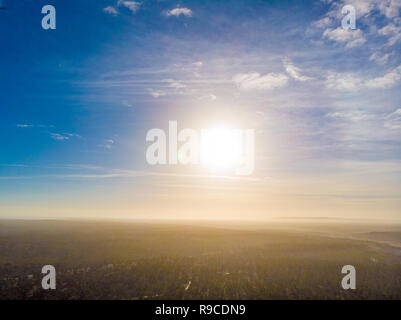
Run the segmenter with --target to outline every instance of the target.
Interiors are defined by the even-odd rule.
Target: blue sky
[[[241,192],[244,209],[251,198],[250,215],[261,218],[268,207],[271,215],[296,214],[298,206],[305,215],[365,216],[400,218],[401,124],[401,24],[399,0],[307,1],[116,1],[100,0],[4,1],[7,10],[0,10],[1,37],[0,66],[0,134],[1,148],[0,171],[0,215],[5,216],[95,216],[101,210],[103,216],[149,216],[155,209],[151,203],[157,202],[168,214],[191,208],[207,199],[217,212]],[[168,168],[168,177],[163,168],[150,167],[146,162],[146,132],[152,128],[167,128],[168,120],[177,120],[182,127],[198,127],[221,120],[256,129],[256,167],[253,179],[232,183],[225,181],[208,181],[207,174],[199,173],[201,177],[188,179],[188,168]],[[341,9],[344,4],[355,5],[357,30],[347,31],[341,28]],[[41,7],[51,3],[56,9],[57,30],[42,30]],[[191,190],[191,202],[180,201],[189,197],[184,190]],[[264,202],[267,195],[271,195],[272,202]],[[321,207],[328,208],[327,212],[320,212]],[[216,182],[221,191],[215,192]]]

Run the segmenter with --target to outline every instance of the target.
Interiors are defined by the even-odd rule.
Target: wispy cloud
[[[159,89],[149,88],[148,90],[149,94],[155,98],[158,98],[163,96],[172,95],[181,95],[186,93],[185,89],[186,90],[187,86],[183,81],[179,81],[172,79],[165,79],[160,82],[164,84],[164,87],[161,88],[163,89]]]
[[[105,141],[104,148],[109,149],[113,148],[112,147],[115,142],[113,139],[106,139]]]
[[[130,1],[120,0],[119,0],[117,4],[117,6],[124,7],[131,11],[131,12],[135,14],[139,9],[142,4],[141,2]]]
[[[322,27],[326,27],[330,23],[327,21],[341,20],[343,16],[341,9],[346,5],[352,5],[355,9],[356,13],[356,17],[362,19],[367,18],[372,15],[373,12],[377,12],[386,18],[391,19],[398,16],[401,2],[400,0],[340,0],[336,1],[325,1],[330,4],[330,8],[328,12],[319,21],[323,20],[325,22],[321,22]],[[316,21],[314,25],[319,25]]]
[[[326,87],[330,89],[335,89],[341,91],[356,91],[362,89],[380,89],[389,88],[395,85],[401,78],[401,65],[400,65],[382,76],[370,79],[364,79],[355,74],[351,73],[341,73],[329,72],[329,73],[325,82]]]
[[[50,133],[51,138],[57,141],[61,141],[70,140],[70,139],[75,137],[76,138],[80,138],[81,136],[77,134],[69,133],[62,134],[58,133]]]
[[[37,179],[44,178],[67,179],[87,179],[91,180],[98,179],[125,178],[146,177],[175,178],[191,179],[195,178],[200,179],[213,179],[247,181],[262,182],[267,180],[267,178],[248,177],[238,176],[221,175],[199,174],[182,174],[148,171],[126,170],[113,169],[109,169],[104,172],[96,173],[92,173],[62,174],[64,173],[56,174],[40,174],[36,175],[4,176],[0,176],[0,179],[4,180],[11,179]]]
[[[305,81],[313,79],[311,77],[303,76],[299,73],[301,73],[301,69],[295,66],[288,58],[284,58],[283,61],[284,66],[287,73],[294,79],[298,81]]]
[[[217,99],[217,96],[213,94],[207,94],[209,95],[205,95],[198,98],[200,100],[209,100],[213,101]]]
[[[108,14],[113,15],[118,15],[118,11],[112,6],[108,6],[104,8],[103,7],[103,11]]]
[[[387,88],[392,86],[401,79],[401,65],[396,68],[385,74],[384,76],[375,78],[367,81],[365,85],[369,88]]]
[[[358,111],[340,112],[336,112],[328,113],[326,116],[330,118],[338,118],[353,121],[355,122],[360,121],[367,120],[371,120],[376,118],[376,115],[368,113],[363,111],[357,110]]]
[[[151,96],[155,98],[160,98],[158,97],[166,96],[167,94],[167,93],[161,90],[157,90],[150,88],[149,87],[148,91]]]
[[[401,108],[400,108],[395,111],[388,115],[387,114],[386,120],[384,124],[385,127],[391,129],[401,129]]]
[[[369,57],[369,61],[374,61],[378,63],[379,64],[383,65],[387,64],[391,56],[392,57],[394,54],[394,50],[393,52],[381,54],[380,52],[375,52]]]
[[[177,17],[181,15],[188,17],[192,17],[192,10],[191,10],[187,8],[174,8],[176,9],[169,10],[165,12],[165,15],[168,16],[175,16]]]
[[[56,133],[52,133],[50,134],[52,139],[60,141],[67,140],[68,140],[71,138],[68,136]]]
[[[278,88],[282,87],[286,85],[288,81],[288,77],[286,75],[277,73],[269,73],[265,75],[260,74],[255,72],[255,73],[238,74],[233,77],[233,82],[241,89],[246,90],[250,90],[255,89],[260,90]]]
[[[380,0],[382,1],[377,1],[380,12],[390,19],[398,16],[401,6],[401,1],[399,0]]]
[[[202,61],[198,61],[193,63],[190,65],[197,68],[199,68],[203,66],[203,62]]]
[[[351,73],[341,73],[329,72],[329,73],[325,82],[326,87],[330,89],[335,89],[341,91],[355,91],[359,89],[363,83],[361,79]]]
[[[167,82],[171,83],[169,85],[170,88],[178,89],[182,89],[187,87],[186,85],[179,81],[176,81],[171,79],[167,79]]]
[[[54,125],[50,125],[36,124],[32,124],[23,123],[15,125],[20,128],[34,128],[32,127],[37,128],[54,128]]]
[[[397,26],[393,23],[391,23],[387,25],[380,29],[379,29],[378,33],[381,35],[386,36],[388,37],[387,46],[392,46],[400,40],[401,40],[401,26]]]
[[[377,37],[383,36],[387,38],[387,42],[386,47],[393,46],[401,39],[400,24],[401,23],[399,15],[401,4],[401,0],[341,0],[337,1],[326,1],[329,5],[329,9],[326,14],[316,21],[312,22],[310,30],[320,29],[324,29],[322,36],[323,39],[334,41],[341,44],[344,44],[346,48],[354,48],[370,42],[367,40],[377,41]],[[346,5],[351,5],[355,8],[356,16],[356,22],[358,29],[354,30],[344,30],[341,26],[341,21],[344,16],[341,9]],[[374,24],[380,20],[380,26]],[[376,51],[383,49],[379,47]]]
[[[103,9],[104,12],[111,15],[118,15],[119,13],[120,12],[116,9],[119,7],[122,7],[127,9],[133,13],[134,14],[139,10],[142,4],[141,2],[131,1],[122,0],[118,0],[116,7],[110,6],[108,6],[104,8]]]
[[[316,21],[315,21],[311,24],[314,24],[312,25],[318,28],[325,28],[331,25],[333,21],[332,20],[332,19],[328,17],[324,17],[320,19]]]
[[[323,34],[323,38],[324,38],[344,44],[346,48],[351,48],[362,45],[362,44],[366,42],[366,40],[362,31],[358,29],[359,30],[344,29],[341,27],[339,27],[335,29],[326,29]]]
[[[82,137],[78,134],[74,133],[63,133],[49,132],[51,133],[46,132],[46,134],[49,134],[52,139],[58,141],[64,141],[69,140],[72,138],[80,138]],[[43,125],[23,124],[17,124],[16,126],[19,128],[54,128],[54,126],[52,125]]]

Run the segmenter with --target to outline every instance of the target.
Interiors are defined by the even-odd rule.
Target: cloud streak
[[[239,74],[235,75],[232,80],[241,90],[262,90],[278,88],[285,86],[288,82],[288,78],[286,75],[277,73],[269,73],[265,75],[262,75],[256,72],[252,73]]]
[[[59,141],[64,141],[69,140],[74,137],[76,138],[80,138],[81,136],[77,134],[69,133],[62,134],[58,133],[50,133],[50,137],[54,140]]]

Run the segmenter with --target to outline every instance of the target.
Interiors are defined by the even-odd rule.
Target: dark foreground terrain
[[[247,223],[162,223],[72,221],[4,221],[0,222],[0,299],[401,299],[401,227],[392,225],[360,225],[353,223],[294,222],[257,224]],[[57,290],[42,290],[41,285],[41,267],[48,264],[55,265],[57,272]],[[357,290],[343,290],[341,286],[341,268],[345,265],[354,265],[357,271]]]

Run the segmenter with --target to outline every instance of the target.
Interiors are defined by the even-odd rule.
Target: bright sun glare
[[[233,168],[241,162],[242,144],[242,137],[240,132],[241,131],[226,127],[217,127],[213,128],[207,129],[202,132],[201,145],[201,163],[213,170],[217,170],[219,171]]]

